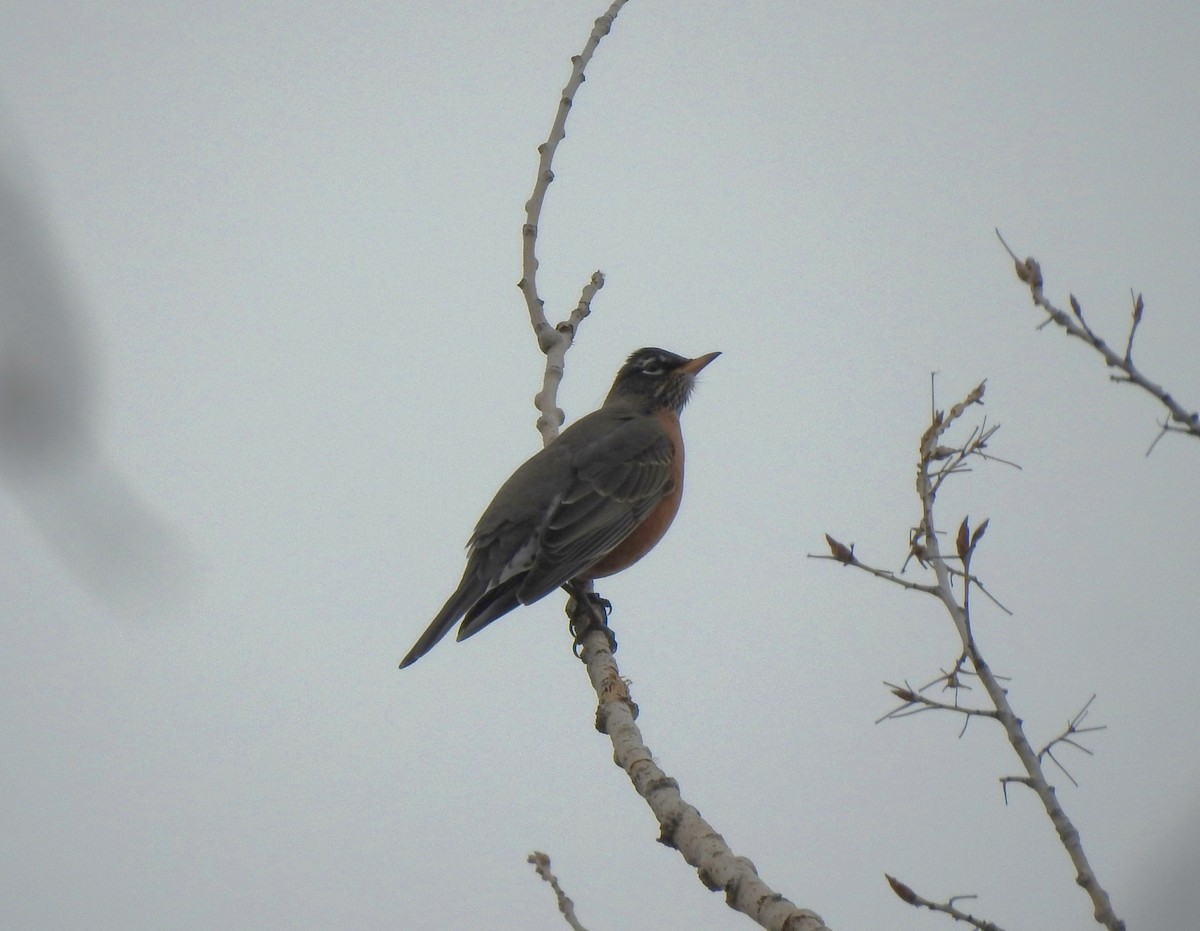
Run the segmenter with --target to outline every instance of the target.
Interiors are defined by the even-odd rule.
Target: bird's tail
[[[399,668],[404,668],[414,663],[429,651],[448,633],[467,610],[480,598],[484,591],[484,586],[468,573],[440,611],[401,662]]]
[[[467,611],[456,639],[461,641],[473,635],[495,620],[510,612],[522,603],[517,594],[523,578],[523,574],[509,578],[485,593]]]

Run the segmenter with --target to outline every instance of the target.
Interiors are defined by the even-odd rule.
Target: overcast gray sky
[[[539,443],[531,400],[542,370],[517,288],[522,210],[560,89],[601,3],[0,2],[5,364],[39,373],[74,445],[48,447],[43,480],[9,463],[1,494],[0,925],[9,928],[562,928],[552,897],[524,860],[544,849],[592,929],[747,927],[668,849],[592,724],[594,697],[570,649],[558,596],[509,616],[466,644],[445,643],[403,674],[395,666],[458,580],[466,536],[498,485]],[[1093,327],[1123,345],[1132,288],[1146,295],[1135,361],[1195,408],[1200,295],[1200,8],[1193,3],[632,3],[599,51],[572,114],[541,227],[542,289],[552,318],[564,317],[594,268],[609,276],[570,356],[560,399],[572,419],[597,406],[627,352],[651,344],[691,355],[721,349],[684,416],[690,467],[682,512],[666,542],[634,569],[604,584],[648,743],[687,796],[772,885],[840,929],[948,927],[899,903],[882,879],[890,871],[932,897],[977,892],[970,908],[1011,929],[1087,929],[1090,907],[1033,796],[998,788],[1016,762],[996,729],[932,715],[875,725],[892,704],[883,681],[925,682],[955,658],[955,632],[934,603],[807,556],[830,532],[876,563],[899,569],[917,513],[912,478],[934,370],[942,406],[987,377],[994,452],[1023,466],[978,468],[944,495],[942,525],[992,518],[974,567],[1014,616],[979,605],[979,635],[1036,742],[1050,738],[1094,691],[1092,756],[1063,754],[1080,786],[1058,781],[1098,873],[1131,929],[1173,929],[1196,912],[1200,828],[1198,444],[1169,436],[1146,458],[1162,412],[1076,343],[1044,329],[992,231],[1042,261],[1051,298],[1077,294]]]

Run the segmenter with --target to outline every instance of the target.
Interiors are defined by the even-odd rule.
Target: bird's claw
[[[585,637],[595,629],[604,634],[608,642],[610,652],[615,653],[617,649],[617,641],[614,633],[608,625],[591,622],[582,628],[577,627],[573,622],[571,626],[574,639],[572,648],[575,656],[580,659]]]
[[[574,601],[570,615],[569,628],[573,638],[573,654],[580,658],[585,638],[594,630],[598,630],[605,635],[611,652],[615,653],[617,648],[616,637],[607,622],[612,610],[612,603],[594,592],[577,589],[570,590]]]

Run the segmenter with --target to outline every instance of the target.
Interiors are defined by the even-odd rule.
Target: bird
[[[679,415],[693,391],[696,375],[721,354],[716,351],[692,358],[649,346],[632,352],[619,370],[601,407],[575,422],[525,462],[505,481],[479,520],[469,540],[466,566],[459,585],[399,665],[404,669],[426,654],[461,620],[457,640],[464,640],[519,606],[532,604],[562,586],[569,586],[616,574],[637,562],[662,539],[680,507],[684,473],[684,448]]]

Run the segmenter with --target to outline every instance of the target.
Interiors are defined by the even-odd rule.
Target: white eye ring
[[[642,365],[641,372],[646,375],[655,376],[663,374],[664,369],[658,361],[648,361]]]

